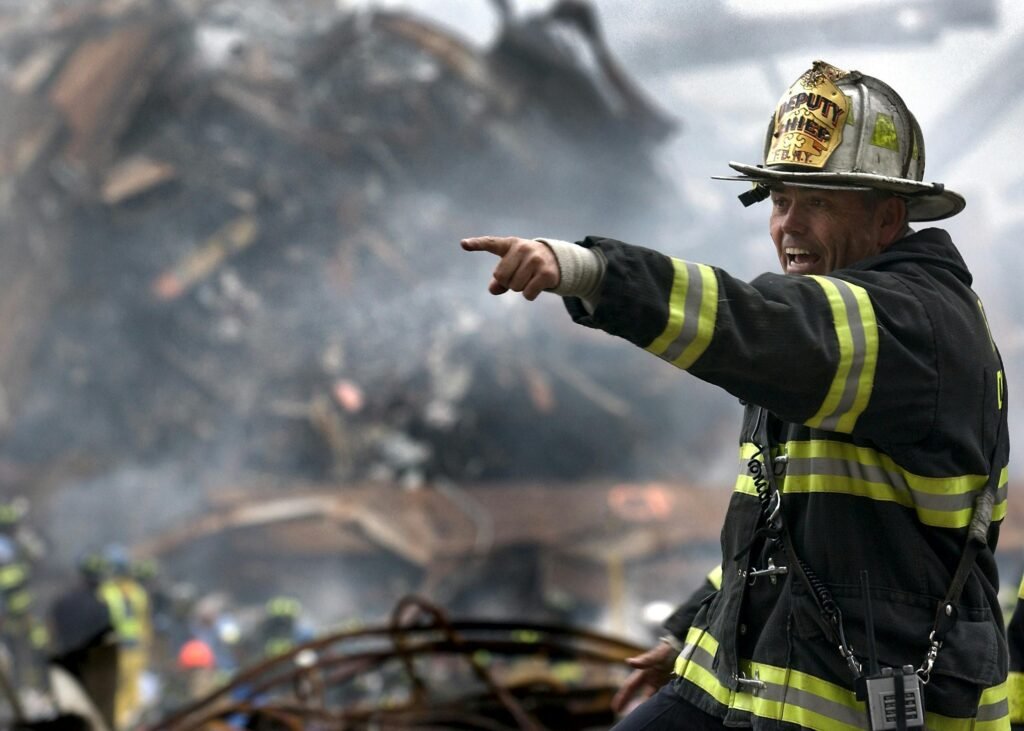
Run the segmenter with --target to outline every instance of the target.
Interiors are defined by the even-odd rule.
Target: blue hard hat
[[[105,547],[104,552],[104,558],[111,572],[116,575],[122,576],[130,574],[132,565],[130,554],[127,548],[121,544],[114,543]]]

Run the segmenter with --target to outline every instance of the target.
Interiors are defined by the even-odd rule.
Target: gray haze
[[[595,0],[611,49],[652,100],[678,120],[681,130],[658,150],[648,178],[629,185],[633,199],[609,207],[616,186],[563,186],[565,198],[539,201],[502,186],[502,171],[473,168],[461,186],[418,179],[392,197],[367,202],[388,213],[385,233],[399,252],[432,251],[430,265],[399,280],[370,276],[340,286],[317,276],[330,267],[327,246],[354,232],[338,233],[333,200],[299,200],[269,245],[255,253],[273,265],[259,270],[252,261],[231,265],[173,307],[120,308],[202,237],[158,223],[142,225],[127,238],[122,221],[97,221],[76,261],[89,288],[66,298],[58,323],[70,335],[45,341],[36,390],[27,397],[5,450],[21,459],[46,461],[70,444],[97,453],[128,439],[141,446],[108,469],[58,489],[49,510],[55,555],[65,563],[85,547],[117,538],[132,544],[201,510],[210,483],[251,470],[284,473],[296,465],[260,462],[259,422],[281,421],[327,380],[344,374],[371,392],[397,383],[412,395],[462,409],[471,397],[441,392],[470,371],[477,384],[475,415],[507,444],[500,465],[459,464],[456,479],[680,479],[728,490],[735,471],[735,400],[616,340],[575,340],[557,298],[547,295],[532,305],[513,295],[494,299],[485,292],[492,262],[460,252],[450,224],[465,222],[458,235],[501,233],[574,239],[599,233],[722,267],[744,279],[779,267],[767,235],[767,207],[742,208],[736,198],[743,185],[710,180],[728,172],[727,161],[759,162],[765,126],[779,95],[815,58],[878,76],[899,90],[923,127],[927,148],[926,179],[942,182],[967,197],[967,211],[944,223],[973,271],[1006,363],[1010,390],[1024,381],[1024,288],[1019,287],[1017,241],[1024,233],[1024,202],[1017,131],[1024,128],[1024,8],[1017,3],[881,2],[815,4],[790,2],[784,14],[767,14],[764,3]],[[486,384],[500,381],[502,363],[525,361],[557,374],[566,362],[609,391],[631,378],[632,417],[615,423],[606,413],[558,414],[541,423],[512,420],[497,395],[487,404]],[[381,4],[427,14],[485,49],[495,38],[498,17],[487,0],[429,0],[377,3],[334,1],[338,9]],[[567,151],[538,144],[529,157],[535,174],[557,188],[575,162]],[[305,180],[268,151],[263,164],[281,171],[277,185],[285,192],[313,179],[328,193],[341,173],[319,163]],[[207,359],[199,344],[175,342],[175,333],[208,322],[208,340],[238,347],[230,359]],[[146,359],[155,353],[179,365],[175,378],[191,386],[185,397],[164,387]],[[80,353],[97,341],[118,357],[105,359],[98,374]],[[161,431],[138,419],[150,408],[181,417]],[[277,371],[249,375],[242,367],[272,351]],[[143,409],[119,401],[129,389],[154,393]],[[195,365],[210,366],[212,391],[196,387]],[[513,2],[520,15],[544,10],[549,2]],[[310,220],[302,240],[292,240],[291,220]],[[112,261],[126,262],[132,276],[112,276]],[[124,418],[104,419],[101,410],[116,402]],[[1018,435],[1024,409],[1011,410],[1011,431]],[[232,126],[222,121],[208,128],[227,140]],[[309,280],[284,282],[286,271],[309,273]],[[306,469],[324,455],[296,455]],[[82,515],[102,505],[101,517],[83,523]],[[325,467],[311,478],[343,478]],[[605,447],[628,442],[620,456]],[[468,155],[453,145],[449,159]],[[140,350],[139,334],[152,336]]]
[[[762,206],[744,210],[735,199],[738,184],[715,181],[710,176],[730,173],[726,161],[759,162],[765,127],[778,96],[816,58],[882,78],[900,92],[922,126],[927,148],[926,180],[941,182],[964,195],[969,203],[964,213],[938,225],[949,230],[975,275],[975,288],[984,299],[1013,385],[1024,379],[1024,333],[1017,321],[1022,305],[1018,276],[1019,240],[1024,230],[1024,199],[1019,130],[1024,128],[1024,6],[1010,1],[971,3],[900,3],[883,0],[828,3],[790,2],[773,11],[773,5],[759,2],[697,2],[596,0],[611,46],[653,99],[682,121],[682,131],[665,149],[660,163],[687,212],[677,238],[666,253],[694,257],[694,250],[709,238],[721,244],[699,257],[745,279],[778,267],[767,233],[767,212]],[[395,1],[385,5],[417,9],[485,44],[494,34],[497,21],[489,3],[441,0]],[[685,41],[702,33],[727,40],[718,24],[738,20],[768,29],[769,38],[754,36],[695,58]],[[966,15],[987,7],[992,25],[970,17],[962,26],[947,22],[925,28],[923,15],[906,9],[934,7],[956,13],[958,5]],[[830,26],[830,16],[862,13],[877,29],[863,35]],[[548,7],[549,2],[523,0],[514,5],[524,13]],[[1019,433],[1024,411],[1011,411],[1011,433]],[[635,243],[645,243],[627,229],[610,233]],[[885,21],[904,26],[905,33],[889,36]],[[568,238],[595,231],[555,232]],[[672,34],[681,37],[673,58]]]

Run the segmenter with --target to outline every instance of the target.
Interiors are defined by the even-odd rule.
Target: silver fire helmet
[[[843,71],[823,61],[816,61],[783,95],[768,125],[762,166],[732,162],[728,165],[742,175],[716,178],[754,182],[755,190],[740,196],[745,205],[764,199],[773,183],[825,189],[877,190],[897,195],[906,199],[909,221],[928,221],[946,218],[959,213],[965,206],[964,197],[938,183],[923,182],[925,163],[924,141],[918,123],[899,95],[883,81],[856,71]]]

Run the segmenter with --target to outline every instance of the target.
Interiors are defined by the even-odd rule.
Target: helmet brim
[[[844,172],[840,173],[824,172],[800,172],[772,169],[761,166],[730,162],[729,166],[742,175],[736,176],[712,176],[716,179],[740,181],[766,184],[781,183],[802,187],[823,189],[876,190],[892,193],[906,199],[909,221],[934,221],[951,217],[961,212],[967,206],[964,197],[940,184],[866,173]]]

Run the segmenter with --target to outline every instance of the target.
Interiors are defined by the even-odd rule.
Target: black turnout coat
[[[948,590],[963,549],[976,498],[995,473],[996,498],[991,529],[963,590],[956,622],[946,636],[923,693],[928,729],[1008,729],[1006,684],[1008,652],[997,594],[999,583],[993,554],[1005,509],[1009,445],[1006,430],[1007,393],[1002,363],[966,265],[945,231],[931,228],[906,236],[882,253],[825,276],[762,275],[747,284],[718,269],[608,239],[588,236],[580,245],[600,249],[608,263],[594,312],[570,297],[565,304],[575,321],[620,336],[699,378],[727,390],[746,404],[738,448],[739,473],[721,534],[722,558],[720,588],[703,592],[675,618],[685,646],[676,663],[675,691],[730,724],[762,728],[867,729],[866,705],[856,697],[854,675],[839,652],[808,583],[800,577],[781,541],[764,531],[767,496],[749,466],[761,447],[769,450],[775,464],[782,520],[796,554],[841,610],[844,635],[858,662],[867,664],[866,596],[870,598],[878,660],[882,666],[923,665],[938,605]]]

